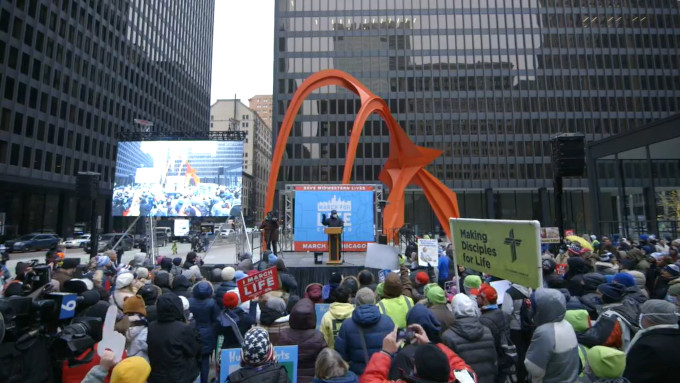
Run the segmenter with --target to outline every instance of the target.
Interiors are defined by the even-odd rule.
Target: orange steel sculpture
[[[395,231],[404,225],[404,193],[407,186],[413,184],[422,188],[442,227],[451,239],[448,218],[459,218],[459,212],[456,194],[424,168],[440,155],[442,151],[415,145],[409,138],[394,118],[384,100],[374,94],[354,77],[340,70],[325,70],[316,73],[307,78],[295,93],[285,114],[274,150],[266,197],[265,212],[272,211],[278,175],[285,148],[296,116],[304,100],[315,90],[321,87],[332,85],[341,86],[361,97],[361,105],[352,128],[343,174],[343,184],[349,184],[356,153],[363,126],[372,113],[376,113],[386,122],[390,136],[390,153],[379,178],[390,190],[383,216],[383,229],[389,240],[393,239]]]

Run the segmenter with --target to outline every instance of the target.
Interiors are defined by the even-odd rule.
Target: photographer
[[[475,372],[457,355],[442,343],[435,345],[431,343],[424,329],[419,324],[412,324],[407,329],[413,333],[413,342],[419,346],[415,349],[414,370],[410,375],[396,382],[417,381],[439,382],[443,383],[452,382],[459,382],[463,383],[476,382]],[[397,325],[384,339],[381,351],[373,354],[364,373],[361,377],[361,381],[365,383],[388,382],[388,372],[392,363],[392,359],[399,350],[404,340],[397,340]]]
[[[278,240],[279,234],[279,226],[276,212],[271,211],[267,213],[265,218],[260,225],[259,228],[263,230],[263,238],[266,243],[264,249],[271,250],[274,254],[278,254],[277,247]]]

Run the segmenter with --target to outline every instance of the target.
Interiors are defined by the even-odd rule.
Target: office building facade
[[[305,78],[322,69],[340,69],[354,76],[387,102],[394,116],[415,143],[444,152],[427,169],[457,193],[462,217],[537,219],[549,227],[553,224],[552,177],[550,138],[559,133],[584,133],[588,142],[625,132],[680,111],[680,3],[676,1],[649,0],[460,0],[338,1],[278,0],[275,15],[273,129],[275,138],[292,96]],[[347,142],[359,104],[358,97],[335,85],[317,90],[308,97],[294,123],[278,185],[297,183],[337,183],[341,180]],[[375,183],[389,151],[386,126],[376,117],[366,123],[353,170],[353,183]],[[586,177],[565,179],[565,226],[580,232],[590,229],[589,196]],[[426,230],[436,230],[437,223],[422,192],[412,188],[406,195],[406,221]]]
[[[272,95],[256,95],[249,99],[249,108],[257,113],[268,126],[271,127],[272,121]]]
[[[208,131],[214,1],[188,2],[157,2],[122,0],[92,2],[37,0],[0,3],[0,212],[6,212],[8,235],[40,230],[51,230],[65,236],[72,235],[74,222],[87,220],[87,211],[74,195],[76,174],[80,171],[98,171],[102,178],[97,213],[103,217],[104,229],[110,229],[110,198],[114,175],[119,132],[135,129],[135,122],[144,121],[158,131],[187,133],[199,130]]]
[[[230,99],[226,100],[218,100],[211,106],[210,131],[241,131],[246,132],[246,137],[243,143],[243,165],[242,204],[244,216],[255,220],[260,219],[264,216],[264,204],[272,152],[271,129],[255,110],[250,109],[238,99]]]

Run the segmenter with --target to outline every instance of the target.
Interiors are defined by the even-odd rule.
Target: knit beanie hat
[[[400,296],[402,293],[402,287],[400,277],[395,273],[390,273],[386,276],[384,284],[383,291],[385,298],[394,298]]]
[[[613,258],[613,254],[610,252],[605,252],[600,255],[599,260],[603,262],[610,262]]]
[[[143,267],[138,267],[136,270],[137,278],[140,279],[148,279],[149,275],[149,271],[147,268]]]
[[[444,291],[440,286],[436,285],[429,288],[426,294],[427,299],[430,303],[435,304],[445,304],[446,302],[446,296]]]
[[[221,273],[221,277],[223,281],[231,281],[234,279],[235,275],[235,269],[232,267],[228,266],[223,269]]]
[[[594,346],[587,351],[588,363],[592,372],[597,378],[604,379],[620,378],[625,370],[626,362],[626,357],[625,353],[614,348],[603,346]]]
[[[643,303],[641,307],[640,322],[642,322],[642,318],[648,319],[650,321],[655,325],[673,325],[678,323],[678,315],[676,312],[676,308],[675,304],[664,300],[656,299],[651,299]]]
[[[497,300],[497,292],[490,284],[483,283],[479,289],[473,290],[472,289],[471,294],[477,296],[481,296],[485,299],[491,304],[496,304]]]
[[[355,301],[357,306],[365,304],[372,305],[376,305],[376,299],[375,294],[369,287],[365,287],[358,290],[355,297]]]
[[[243,271],[239,270],[236,270],[234,274],[234,279],[237,281],[246,277],[246,275]]]
[[[140,314],[144,316],[148,315],[146,314],[145,303],[142,297],[136,295],[134,296],[130,296],[125,299],[123,305],[123,314]]]
[[[132,273],[127,272],[122,274],[121,274],[116,278],[116,282],[115,287],[117,290],[126,287],[130,285],[134,279],[134,277]]]
[[[279,313],[285,313],[286,311],[286,305],[285,301],[281,298],[273,296],[268,298],[266,303],[266,307],[275,311]]]
[[[157,286],[150,284],[146,284],[138,289],[137,294],[142,297],[146,305],[155,305],[159,295],[160,295],[159,289]]]
[[[421,271],[421,272],[416,273],[415,280],[419,285],[427,285],[429,282],[429,278],[427,273]]]
[[[480,316],[480,312],[478,311],[476,302],[473,302],[470,297],[464,294],[460,293],[455,295],[452,301],[453,313],[456,318],[464,318],[468,317],[477,318]]]
[[[141,383],[146,382],[151,370],[149,363],[142,357],[138,356],[132,356],[124,359],[113,368],[110,381],[112,383]]]
[[[622,272],[618,272],[620,273],[615,274],[613,278],[613,281],[618,283],[626,287],[632,287],[636,285],[635,280],[635,279],[631,274]]]
[[[463,283],[465,288],[472,289],[478,289],[481,287],[482,281],[480,276],[476,275],[470,275],[466,276]]]
[[[232,291],[228,291],[223,295],[222,300],[223,306],[226,308],[234,308],[238,306],[240,302],[239,296],[234,292]]]
[[[376,287],[376,291],[375,289],[376,295],[379,299],[380,298],[384,297],[384,281],[383,283],[379,283]]]
[[[610,303],[620,302],[624,295],[625,291],[625,287],[618,283],[614,282],[612,283],[607,283],[599,285],[597,289],[602,295],[602,299],[605,304]]]
[[[244,337],[241,356],[242,356],[242,364],[253,366],[256,366],[262,364],[267,361],[273,359],[274,355],[273,346],[270,341],[267,331],[265,329],[258,327],[254,327],[247,331]]]
[[[110,258],[107,256],[103,255],[99,255],[95,257],[96,262],[96,266],[97,268],[101,268],[107,266],[110,262]]]
[[[635,285],[641,289],[645,287],[646,282],[646,278],[645,274],[637,270],[628,270],[623,272],[632,275],[635,280]]]
[[[436,346],[432,344],[427,344],[416,347],[414,361],[417,377],[428,382],[440,382],[444,383],[449,381],[450,367],[447,356]]]
[[[668,289],[668,294],[673,295],[680,295],[680,283],[675,283],[677,284],[672,284]]]
[[[566,310],[564,319],[570,323],[576,332],[583,332],[587,330],[590,326],[590,319],[588,311],[583,309],[577,310]]]
[[[679,277],[680,275],[680,266],[679,266],[675,264],[671,264],[664,266],[662,270],[663,270],[667,272],[674,278]]]
[[[180,257],[176,257],[172,259],[172,264],[176,266],[180,266],[182,262],[182,259]]]

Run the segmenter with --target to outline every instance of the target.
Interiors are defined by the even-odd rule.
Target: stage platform
[[[304,289],[311,283],[317,282],[323,284],[327,284],[333,272],[338,272],[345,276],[351,275],[356,276],[360,271],[364,269],[365,258],[366,252],[347,252],[343,254],[344,263],[339,265],[328,265],[325,263],[328,259],[328,253],[324,253],[323,264],[314,264],[314,252],[280,252],[279,257],[284,261],[289,273],[295,278],[298,284],[298,289],[297,294],[302,297],[304,293]],[[209,275],[210,270],[215,267],[236,266],[233,264],[208,264],[207,261],[204,267],[204,275]],[[377,281],[377,270],[371,270],[374,274]]]

